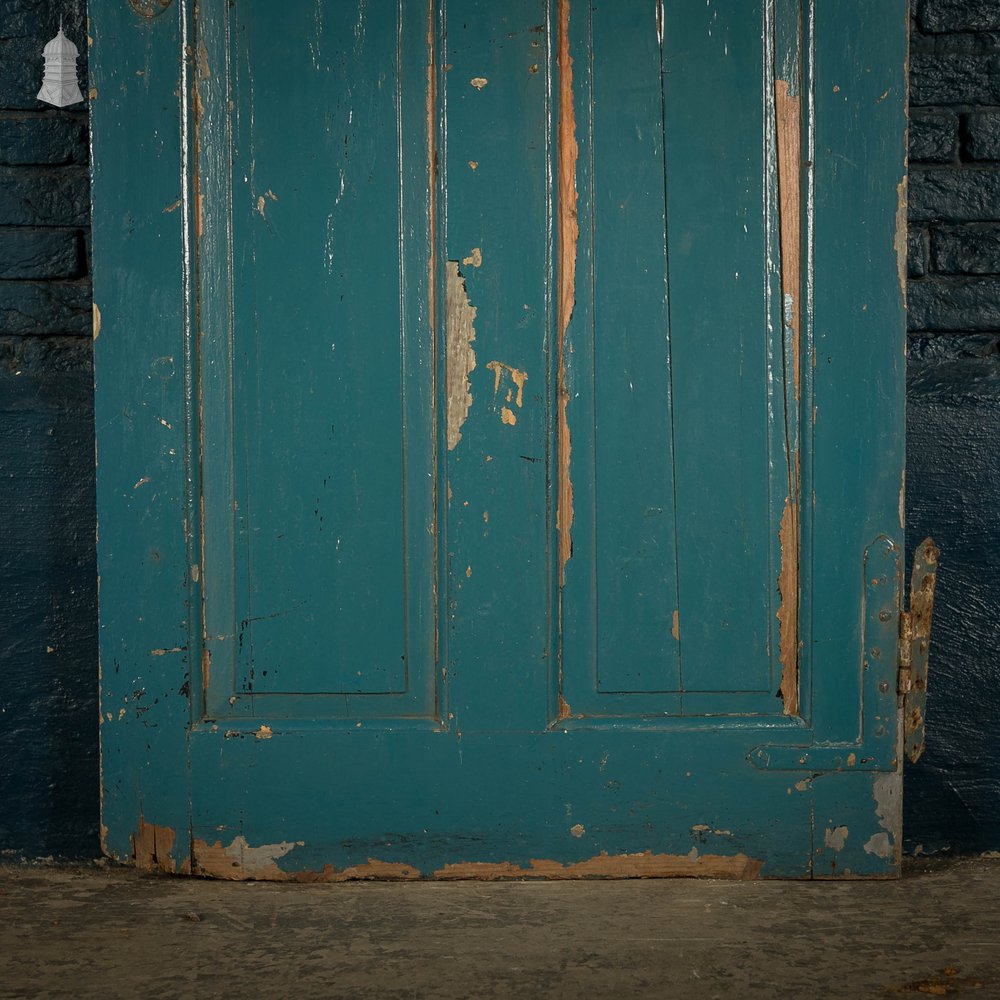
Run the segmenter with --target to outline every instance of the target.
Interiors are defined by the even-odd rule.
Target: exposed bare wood
[[[566,334],[575,303],[575,273],[579,232],[576,170],[578,155],[573,87],[573,64],[569,40],[570,0],[558,0],[559,122],[558,127],[558,225],[557,312],[558,335],[557,342],[557,397],[558,431],[557,457],[558,475],[556,523],[559,543],[559,585],[564,585],[566,564],[572,554],[573,489],[570,471],[571,442],[567,411],[569,397],[566,363]]]
[[[147,823],[140,814],[137,830],[131,836],[133,862],[139,870],[173,873],[177,870],[176,860],[172,856],[176,835],[175,831],[168,827]]]
[[[533,878],[557,880],[595,878],[664,878],[693,876],[747,880],[758,878],[763,863],[742,853],[730,856],[720,855],[700,855],[693,851],[687,855],[656,854],[647,851],[642,853],[611,855],[604,853],[579,862],[564,864],[557,861],[531,859],[529,867],[507,862],[494,863],[474,862],[450,864],[434,872],[434,877],[441,880],[477,879],[485,881]]]
[[[796,401],[800,394],[800,370],[799,347],[801,266],[801,98],[791,94],[788,82],[780,79],[775,81],[775,110],[776,122],[782,294],[784,324],[792,339],[787,352],[791,354]]]
[[[446,325],[447,347],[446,367],[447,383],[447,445],[449,450],[454,449],[463,436],[461,430],[473,401],[469,376],[476,366],[476,355],[472,345],[476,335],[474,325],[477,309],[470,304],[464,278],[460,274],[458,261],[448,261],[445,266],[446,288]]]
[[[784,419],[788,481],[788,492],[779,531],[781,562],[778,582],[780,605],[777,614],[779,622],[779,654],[782,670],[779,692],[785,715],[797,715],[799,710],[799,575],[800,541],[799,523],[800,479],[799,452],[793,443],[791,424],[798,419],[798,403],[800,399],[801,237],[802,202],[801,197],[801,99],[784,79],[776,79],[775,96],[783,333],[783,359],[786,366],[785,381],[787,387],[790,362],[793,393],[786,391]]]
[[[897,277],[905,309],[907,302],[907,221],[908,199],[908,179],[905,175],[897,187],[897,208],[895,221],[894,246],[897,262]]]
[[[781,600],[777,615],[779,622],[779,657],[782,667],[779,693],[783,701],[784,715],[797,715],[799,710],[798,644],[799,558],[798,533],[798,520],[793,499],[787,498],[779,530],[779,540],[781,552],[781,566],[778,581],[778,586]]]

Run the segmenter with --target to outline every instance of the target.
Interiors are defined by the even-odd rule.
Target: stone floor
[[[826,1000],[961,995],[1000,999],[1000,860],[974,859],[946,862],[913,861],[899,882],[800,883],[673,880],[607,882],[293,885],[219,882],[141,875],[117,867],[0,867],[0,997],[77,997],[558,998],[822,998]]]

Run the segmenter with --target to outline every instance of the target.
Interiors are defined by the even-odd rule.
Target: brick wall
[[[910,851],[1000,849],[1000,628],[1000,533],[995,512],[1000,508],[1000,86],[1000,0],[912,0],[911,71],[909,282],[910,351],[907,434],[907,549],[930,533],[943,549],[932,639],[926,755],[906,772],[904,838]]]
[[[1000,332],[1000,0],[915,0],[911,48],[910,108],[909,325],[911,332],[921,335],[961,332]]]
[[[66,35],[81,49],[80,82],[86,94],[85,0],[0,0],[0,524],[0,851],[30,855],[94,856],[98,849],[96,578],[94,555],[93,385],[90,326],[88,145],[86,104],[59,111],[35,100],[41,81],[43,45],[55,35],[61,14]]]

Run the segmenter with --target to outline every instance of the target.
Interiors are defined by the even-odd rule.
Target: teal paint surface
[[[105,848],[142,865],[244,877],[337,872],[375,860],[429,877],[450,865],[602,862],[604,874],[627,873],[641,855],[653,872],[742,870],[787,877],[893,874],[899,851],[895,620],[899,575],[903,312],[894,246],[897,186],[903,178],[905,3],[840,5],[836,15],[791,4],[559,5],[530,0],[443,7],[411,1],[272,7],[246,0],[195,14],[180,2],[151,20],[123,11],[95,11],[91,68],[101,98],[94,103],[95,297],[103,319],[97,349]],[[782,256],[776,79],[802,102],[798,344],[787,329]],[[782,712],[778,573],[798,561],[800,711]],[[876,558],[893,613],[870,656],[872,592],[864,560]],[[569,249],[575,251],[573,307],[563,341],[558,303]],[[572,168],[580,238],[568,247],[563,175]],[[800,537],[782,550],[778,529],[798,495]],[[572,447],[560,465],[560,388]],[[568,475],[575,499],[571,526],[558,498]],[[574,71],[569,104],[560,103],[569,46]],[[570,103],[579,155],[565,142]],[[573,546],[560,567],[559,538],[569,529]]]

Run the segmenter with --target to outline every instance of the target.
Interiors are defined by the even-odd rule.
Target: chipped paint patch
[[[483,255],[480,247],[474,247],[468,256],[462,259],[462,266],[471,266],[479,269],[483,263]]]
[[[782,297],[784,306],[784,322],[789,341],[785,349],[791,357],[795,398],[799,400],[800,390],[799,349],[801,264],[801,98],[794,94],[788,82],[780,79],[775,81],[775,104],[778,176]]]
[[[884,831],[872,835],[863,846],[865,852],[887,860],[892,856],[892,844],[888,833]]]
[[[474,88],[480,91],[486,87],[488,83],[488,79],[483,77],[475,77],[470,80],[470,85]]]
[[[304,842],[283,842],[253,847],[240,834],[226,847],[219,840],[211,845],[197,838],[193,843],[193,870],[194,874],[226,879],[251,879],[284,880],[290,876],[276,865],[276,861],[290,853],[296,846],[304,846]]]
[[[893,242],[897,263],[897,276],[904,308],[907,306],[907,232],[908,192],[908,179],[905,175],[897,186],[897,207]]]
[[[518,408],[523,407],[523,389],[528,377],[526,372],[496,360],[491,360],[485,367],[494,374],[494,402],[500,392],[501,384],[505,374],[509,374],[511,380],[516,388],[517,393],[513,400]],[[507,402],[511,402],[513,394],[511,390],[507,391]]]
[[[893,858],[897,863],[901,860],[902,840],[901,836],[902,816],[902,772],[881,773],[874,779],[872,789],[876,815],[883,830],[873,835],[863,847],[866,852],[884,858]]]
[[[273,730],[265,724],[262,724],[259,729],[254,732],[255,738],[259,740],[267,740],[272,738],[273,734]]]
[[[445,266],[446,273],[447,395],[447,448],[452,451],[461,439],[462,429],[473,401],[469,376],[476,366],[476,356],[472,345],[476,337],[474,325],[477,309],[469,301],[467,289],[457,261],[448,261]]]
[[[680,638],[679,619],[679,609],[674,609],[672,616],[671,636],[678,642]]]
[[[559,97],[558,148],[558,220],[557,317],[558,329],[557,352],[557,408],[558,416],[556,529],[558,533],[559,573],[559,587],[565,584],[565,567],[572,554],[573,489],[570,471],[571,443],[567,411],[569,396],[567,380],[567,331],[575,303],[575,278],[579,232],[576,170],[579,152],[577,138],[573,86],[573,62],[569,42],[570,0],[558,0],[558,39]]]
[[[132,847],[132,861],[138,870],[176,873],[177,865],[172,853],[176,839],[176,833],[172,828],[149,823],[140,815],[137,830],[130,836]]]
[[[786,716],[797,715],[799,711],[798,672],[798,604],[799,596],[797,511],[792,499],[788,497],[785,504],[779,531],[779,541],[781,553],[781,565],[778,581],[780,603],[777,613],[779,624],[779,657],[782,667],[779,694],[783,701],[783,711]]]
[[[837,852],[843,850],[847,840],[849,832],[848,827],[844,826],[839,826],[832,829],[827,827],[824,832],[824,847]]]
[[[513,426],[517,424],[517,418],[513,411],[505,406],[500,410],[501,421],[504,425]]]
[[[100,310],[95,300],[92,305],[92,338],[95,342],[100,336],[102,319]]]
[[[899,494],[898,505],[899,522],[900,528],[905,530],[905,505],[906,483],[906,471],[904,467],[901,478],[901,482]]]
[[[647,851],[642,853],[611,855],[603,852],[595,857],[574,863],[564,864],[557,861],[532,859],[527,867],[513,863],[467,862],[446,865],[434,872],[434,877],[443,880],[475,879],[488,881],[533,878],[558,880],[596,878],[664,878],[692,876],[748,880],[759,877],[763,862],[741,853],[734,855],[699,855],[695,850],[686,855],[655,854]]]
[[[301,883],[338,883],[354,881],[414,881],[421,877],[421,871],[410,864],[381,861],[369,858],[367,862],[339,870],[328,864],[320,872],[306,871],[289,873],[286,880]]]
[[[572,836],[576,838],[581,838],[585,835],[586,831],[585,827],[582,824],[578,823],[571,827],[569,831]]]
[[[408,863],[386,862],[371,858],[365,863],[339,869],[328,864],[320,870],[286,871],[278,867],[276,862],[287,855],[296,847],[305,846],[302,841],[280,843],[253,847],[240,834],[226,847],[219,840],[212,844],[197,838],[193,843],[193,874],[229,880],[255,880],[306,883],[336,883],[364,880],[411,881],[421,878],[421,871]]]

